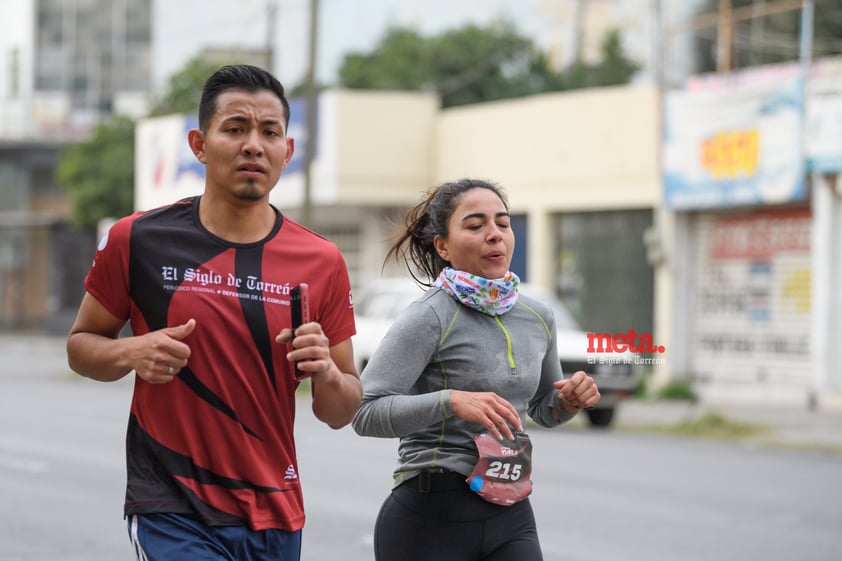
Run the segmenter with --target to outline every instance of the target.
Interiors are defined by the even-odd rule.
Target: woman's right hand
[[[457,390],[451,390],[450,399],[450,408],[455,415],[467,421],[482,424],[495,438],[513,440],[514,436],[512,427],[519,431],[523,430],[520,417],[517,411],[509,402],[493,392],[473,392]]]

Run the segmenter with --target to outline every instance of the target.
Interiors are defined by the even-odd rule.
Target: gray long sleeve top
[[[363,387],[362,403],[351,425],[361,436],[400,437],[398,464],[394,473],[394,486],[426,469],[441,468],[469,476],[479,457],[472,438],[486,430],[481,424],[466,421],[454,415],[450,407],[451,389],[481,392],[492,391],[509,401],[519,413],[524,427],[527,413],[538,425],[552,427],[572,418],[561,409],[561,422],[552,415],[557,393],[552,384],[563,377],[557,351],[555,323],[551,308],[520,293],[514,307],[505,314],[493,317],[460,304],[439,288],[432,288],[398,317],[372,356],[361,376]]]

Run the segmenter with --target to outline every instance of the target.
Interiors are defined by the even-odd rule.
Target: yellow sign
[[[741,176],[753,176],[757,170],[759,155],[759,134],[756,128],[745,131],[736,131],[719,133],[703,141],[701,151],[701,167],[706,170],[717,180],[726,179],[734,179]]]

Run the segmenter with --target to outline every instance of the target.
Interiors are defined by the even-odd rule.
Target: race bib
[[[532,490],[531,471],[531,441],[526,433],[516,433],[513,441],[504,439],[498,440],[487,433],[483,433],[473,438],[479,454],[479,459],[467,481],[471,489],[488,502],[505,506],[509,506],[518,502],[530,495]]]

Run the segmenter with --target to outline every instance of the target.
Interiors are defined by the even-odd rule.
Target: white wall
[[[32,0],[2,0],[0,4],[0,137],[20,137],[34,134],[29,101],[32,95],[33,75],[32,71],[34,35],[33,24],[34,20]],[[18,54],[18,75],[13,79],[12,54],[15,50]],[[13,92],[13,80],[17,80],[17,92]]]
[[[344,203],[378,206],[396,204],[414,204],[430,184],[433,166],[434,125],[439,117],[438,97],[431,93],[335,90],[328,95],[335,96],[336,108],[334,118],[322,128],[323,132],[335,145],[332,151],[336,159],[337,200]]]

